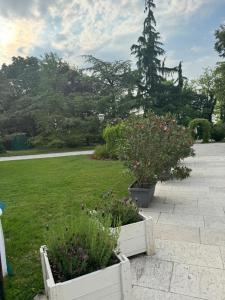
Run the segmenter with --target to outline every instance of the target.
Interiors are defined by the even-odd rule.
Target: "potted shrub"
[[[148,207],[153,197],[157,181],[164,181],[174,178],[183,179],[189,176],[191,170],[186,167],[181,165],[181,160],[193,154],[193,149],[190,147],[194,144],[189,129],[179,126],[173,116],[169,114],[165,116],[157,116],[150,112],[146,117],[132,116],[124,123],[123,134],[119,142],[119,149],[120,157],[131,172],[135,178],[135,182],[130,186],[129,191],[133,200],[136,202],[139,207]]]
[[[41,261],[46,295],[50,300],[86,300],[90,299],[95,300],[104,299],[127,300],[131,299],[131,291],[132,293],[131,283],[130,264],[128,260],[124,255],[116,255],[114,251],[117,245],[118,231],[111,232],[109,228],[111,221],[107,218],[102,219],[100,223],[96,218],[85,215],[82,215],[71,225],[63,230],[57,229],[55,233],[50,232],[48,240],[48,247],[44,246],[40,248]]]
[[[151,255],[155,254],[155,245],[153,225],[153,220],[150,216],[148,217],[144,216],[139,210],[136,204],[132,200],[128,198],[120,199],[116,197],[114,193],[111,191],[104,195],[102,200],[99,204],[94,213],[101,217],[105,215],[110,216],[112,221],[111,227],[113,231],[117,230],[118,224],[120,228],[119,232],[118,245],[118,250],[126,256],[128,257],[136,255],[142,253],[146,253],[147,255]]]

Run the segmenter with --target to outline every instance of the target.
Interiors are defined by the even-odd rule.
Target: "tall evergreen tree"
[[[216,39],[215,48],[217,52],[218,52],[221,57],[225,58],[225,23],[223,26],[222,24],[218,30],[216,30],[215,35]]]
[[[160,41],[160,35],[156,28],[156,21],[154,15],[153,10],[155,6],[154,0],[145,0],[145,12],[147,12],[147,16],[144,22],[144,27],[142,35],[138,40],[138,44],[132,45],[131,49],[131,53],[136,56],[137,60],[137,65],[139,72],[139,89],[138,93],[142,98],[142,105],[145,112],[149,110],[153,103],[159,89],[162,77],[163,69],[161,61],[160,56],[164,54],[164,50],[162,48],[162,44]]]

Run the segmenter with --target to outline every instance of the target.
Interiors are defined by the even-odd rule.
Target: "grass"
[[[91,150],[95,148],[95,146],[82,146],[84,147],[70,148],[42,148],[44,149],[35,148],[24,150],[12,150],[8,151],[5,153],[0,153],[0,157],[7,157],[25,155],[29,155],[42,154],[55,153],[59,153],[76,151],[87,150]]]
[[[35,295],[43,290],[43,285],[40,261],[39,256],[39,249],[40,245],[45,244],[45,239],[46,225],[53,226],[59,222],[61,222],[63,217],[71,213],[75,216],[80,212],[82,203],[87,203],[90,207],[94,207],[97,200],[99,200],[102,193],[112,189],[117,192],[118,196],[122,196],[127,194],[127,189],[130,179],[123,174],[123,168],[120,162],[112,161],[97,161],[85,156],[68,157],[37,160],[4,162],[0,162],[0,199],[5,202],[7,206],[2,220],[5,235],[7,256],[10,263],[13,267],[14,275],[6,279],[6,300],[31,300]]]

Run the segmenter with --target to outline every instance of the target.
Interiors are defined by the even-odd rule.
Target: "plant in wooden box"
[[[136,116],[130,117],[124,124],[122,135],[120,142],[119,149],[120,157],[134,176],[136,180],[129,189],[132,199],[141,207],[148,207],[152,198],[153,198],[156,184],[159,181],[165,181],[174,178],[183,179],[189,176],[191,170],[186,167],[181,165],[181,160],[193,154],[192,146],[193,142],[190,131],[182,126],[179,126],[173,116],[169,114],[165,116],[157,116],[153,113],[150,113],[144,117]]]
[[[101,218],[100,222],[95,218],[83,214],[68,225],[62,231],[62,228],[55,228],[54,233],[49,232],[47,242],[47,246],[42,246],[40,250],[45,289],[48,299],[53,300],[84,300],[91,299],[95,300],[103,299],[108,300],[112,299],[119,300],[127,300],[131,299],[131,284],[130,265],[128,259],[122,255],[117,255],[114,251],[117,245],[118,231],[112,232],[109,228],[112,220],[108,217]]]
[[[128,198],[120,199],[111,191],[103,195],[103,198],[96,209],[94,213],[101,217],[105,215],[111,216],[112,223],[111,225],[113,232],[117,227],[119,223],[120,227],[118,243],[118,247],[119,251],[128,257],[142,253],[146,253],[149,255],[153,255],[155,252],[155,246],[153,226],[153,221],[151,217],[147,217],[140,213],[138,207],[132,200]]]

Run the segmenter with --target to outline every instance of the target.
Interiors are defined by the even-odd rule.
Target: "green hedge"
[[[5,148],[3,144],[1,137],[0,140],[0,153],[4,153],[5,152]]]
[[[216,124],[213,126],[211,136],[213,140],[217,142],[222,141],[225,139],[225,123],[221,124]]]
[[[201,131],[201,136],[203,140],[204,143],[208,143],[211,136],[211,123],[206,119],[196,118],[198,119],[194,119],[189,123],[189,127],[191,130],[192,134],[195,139],[197,138],[197,136],[194,130],[195,129],[199,127]]]

